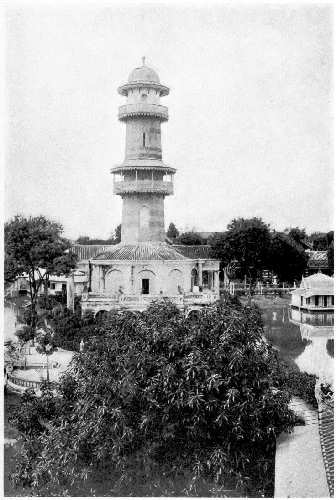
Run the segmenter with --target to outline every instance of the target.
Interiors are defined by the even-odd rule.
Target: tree
[[[308,257],[305,251],[283,233],[274,232],[270,243],[269,262],[268,266],[278,277],[280,281],[292,282],[301,278],[307,266]]]
[[[333,272],[334,268],[334,242],[332,241],[329,246],[327,252],[328,261],[328,265],[329,269]]]
[[[108,318],[95,328],[95,336],[88,341],[86,352],[76,355],[70,370],[61,381],[54,399],[55,407],[43,430],[39,430],[35,417],[40,408],[46,406],[43,394],[39,402],[29,400],[28,411],[23,402],[17,410],[14,421],[24,432],[23,454],[17,460],[16,482],[27,486],[40,495],[88,495],[88,483],[96,496],[179,496],[183,494],[209,496],[209,491],[218,496],[222,488],[234,488],[270,496],[276,435],[293,427],[293,412],[288,408],[289,394],[280,390],[276,391],[277,377],[272,370],[275,365],[273,351],[262,339],[263,332],[260,314],[256,309],[235,304],[216,306],[201,312],[197,322],[190,320],[170,302],[152,304],[145,312],[110,313]]]
[[[47,383],[49,383],[49,356],[53,354],[58,349],[54,342],[52,330],[47,326],[46,321],[43,328],[40,328],[36,337],[36,350],[37,352],[46,356],[47,364]]]
[[[269,225],[263,222],[262,219],[254,217],[250,219],[239,218],[233,220],[228,226],[226,232],[213,235],[209,242],[212,248],[214,257],[219,258],[225,267],[233,261],[237,261],[237,277],[244,278],[246,275],[252,282],[260,275],[263,269],[267,268],[269,247],[271,239]]]
[[[177,228],[176,227],[172,221],[169,225],[167,232],[167,237],[173,239],[175,239],[179,236],[179,232]]]
[[[185,245],[204,245],[206,242],[198,233],[190,231],[192,232],[186,232],[181,234],[177,239],[177,243]]]
[[[115,228],[114,235],[114,242],[115,244],[120,243],[121,239],[121,224],[120,224]]]
[[[79,236],[76,241],[76,243],[82,245],[86,245],[90,244],[90,240],[91,241],[89,236]]]
[[[309,239],[313,244],[313,249],[316,250],[327,250],[328,246],[328,240],[327,233],[319,232],[314,232],[316,233],[312,233],[309,237]]]
[[[328,245],[328,246],[332,243],[334,242],[334,231],[330,231],[326,234]]]
[[[307,236],[305,229],[301,229],[298,227],[292,227],[294,228],[289,227],[291,228],[286,228],[284,232],[291,238],[297,242],[299,243],[303,241]]]
[[[29,285],[29,291],[31,310],[31,328],[35,329],[37,322],[37,314],[36,305],[40,288],[44,285],[46,293],[48,284],[49,275],[56,275],[67,274],[75,265],[77,257],[68,250],[70,246],[70,242],[61,236],[63,228],[60,224],[49,220],[43,216],[25,218],[25,217],[18,215],[5,224],[4,237],[5,235],[5,280],[12,281],[24,273],[28,275]]]

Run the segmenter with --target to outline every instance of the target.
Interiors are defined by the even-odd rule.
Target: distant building
[[[334,310],[334,279],[320,272],[302,279],[300,287],[291,292],[292,299],[291,301],[291,305],[304,310],[313,311]]]

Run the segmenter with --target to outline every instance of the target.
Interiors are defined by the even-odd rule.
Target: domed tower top
[[[137,88],[150,88],[155,89],[159,96],[164,96],[169,94],[169,88],[161,84],[158,74],[151,68],[145,64],[145,56],[142,59],[142,66],[135,68],[130,74],[127,83],[118,88],[119,94],[126,96],[128,96],[130,90]]]
[[[142,66],[135,68],[130,74],[128,79],[128,83],[143,82],[161,83],[160,82],[159,77],[155,71],[151,68],[146,65],[145,64],[145,57],[143,57],[142,60]]]

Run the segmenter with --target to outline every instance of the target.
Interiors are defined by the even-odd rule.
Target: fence
[[[7,381],[13,384],[14,385],[26,388],[40,389],[42,384],[46,382],[44,381],[31,381],[19,378],[15,376],[8,374],[7,377]],[[54,388],[58,385],[54,381],[49,384]]]

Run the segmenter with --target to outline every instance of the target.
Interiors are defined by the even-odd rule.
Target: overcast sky
[[[62,223],[67,237],[74,238],[83,235],[106,238],[121,219],[121,198],[114,195],[110,168],[124,159],[125,125],[117,121],[117,107],[125,102],[117,92],[117,87],[126,81],[131,70],[141,64],[141,56],[145,55],[147,64],[158,72],[161,82],[170,87],[170,95],[161,99],[161,103],[168,106],[170,118],[162,127],[163,160],[177,169],[174,196],[166,198],[166,225],[173,220],[179,229],[192,228],[205,231],[222,231],[234,217],[261,217],[277,229],[293,226],[305,227],[308,231],[331,229],[333,212],[332,121],[331,97],[332,75],[332,13],[330,5],[307,5],[215,4],[210,1],[203,7],[190,4],[121,5],[104,3],[45,6],[41,4],[13,6],[7,10],[7,76],[6,83],[8,111],[6,150],[5,216],[43,214]]]

